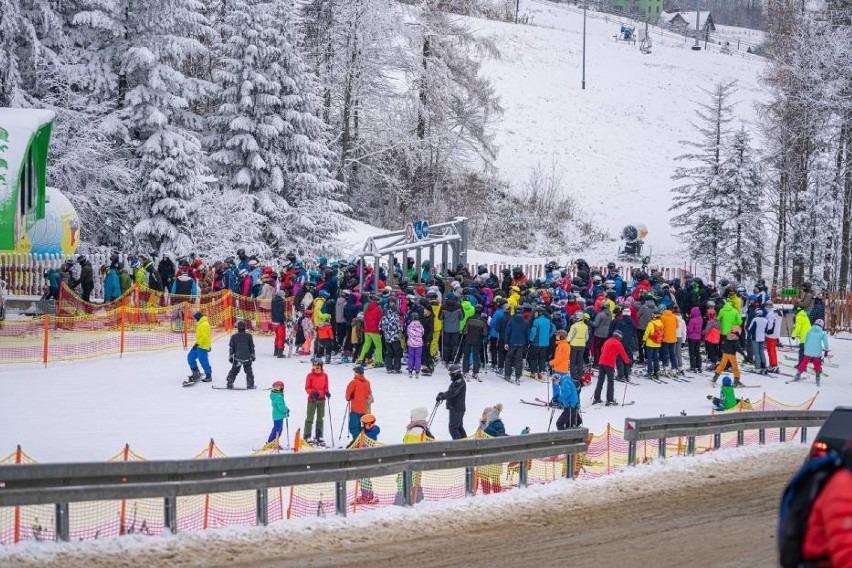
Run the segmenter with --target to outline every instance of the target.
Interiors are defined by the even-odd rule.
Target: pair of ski
[[[636,401],[632,400],[626,402],[623,404],[606,405],[602,402],[595,403],[593,402],[586,408],[596,409],[600,409],[608,406],[611,407],[624,407],[634,405]]]
[[[829,362],[828,363],[827,358],[823,357],[822,360],[822,366],[825,367],[835,368],[839,368],[839,365],[837,363]],[[795,361],[798,364],[799,361],[797,357],[786,355],[784,355],[784,359],[791,361]]]
[[[520,402],[529,405],[536,406],[544,408],[562,410],[563,407],[546,402],[539,398],[535,398],[535,401],[528,401],[520,398]],[[621,405],[611,405],[614,406],[629,406],[635,404],[636,400],[632,400]],[[602,402],[597,404],[591,404],[590,407],[593,408],[602,408],[605,406]]]
[[[669,384],[668,381],[662,379],[658,377],[654,377],[648,374],[644,371],[634,371],[637,375],[643,377],[648,380],[654,382],[658,384]]]

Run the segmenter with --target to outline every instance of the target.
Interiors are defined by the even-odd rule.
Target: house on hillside
[[[696,11],[678,11],[676,12],[661,12],[660,17],[660,21],[667,26],[682,33],[685,32],[694,31],[696,27]],[[713,21],[712,14],[708,11],[701,11],[699,14],[699,29],[703,32],[709,29],[710,33],[716,30]]]
[[[637,18],[654,20],[657,19],[662,11],[663,5],[662,0],[608,0],[609,4],[611,10],[633,16]]]

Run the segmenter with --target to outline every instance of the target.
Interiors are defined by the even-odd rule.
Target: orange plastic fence
[[[233,330],[237,303],[245,300],[225,291],[196,297],[170,296],[144,288],[134,287],[117,300],[108,304],[93,304],[85,302],[65,287],[57,304],[57,313],[28,320],[8,320],[0,322],[0,363],[47,363],[53,361],[74,360],[128,352],[149,351],[176,348],[188,348],[196,325],[193,315],[197,310],[209,318],[213,341]],[[239,311],[242,317],[251,316],[253,321],[262,321],[261,316],[242,306]]]
[[[72,503],[70,509],[70,536],[74,541],[129,534],[160,535],[163,531],[163,499],[131,500]],[[252,490],[223,493],[177,498],[178,530],[184,532],[238,525],[255,525],[256,494]],[[334,482],[269,488],[268,517],[271,522],[302,517],[330,516],[335,514],[335,487]],[[596,478],[612,474],[627,466],[627,444],[622,431],[608,425],[604,432],[590,436],[588,452],[577,456],[573,477],[581,479]],[[30,540],[54,540],[54,511],[53,505],[0,508],[0,546]],[[396,474],[347,482],[347,509],[349,513],[402,504],[404,500],[401,475]],[[413,502],[459,499],[465,496],[465,470],[457,469],[416,472],[413,477]],[[485,494],[504,492],[519,487],[520,462],[514,461],[480,466],[475,469],[475,494]],[[528,460],[528,484],[541,484],[567,477],[567,460],[565,454]],[[753,404],[765,410],[790,409],[810,410],[816,396],[798,405],[785,404],[764,396]],[[647,463],[659,458],[658,442],[639,442],[637,449],[637,461]],[[668,439],[666,447],[666,456],[687,455],[686,438]],[[0,461],[0,465],[37,463],[19,447],[14,452]],[[226,456],[211,438],[207,446],[195,455],[193,459],[208,459]],[[132,461],[144,459],[126,446],[108,461]],[[701,436],[696,441],[696,454],[713,451],[713,436]],[[294,452],[317,451],[301,439],[301,433],[297,429],[293,443]],[[722,435],[722,448],[736,447],[736,433]],[[255,455],[282,452],[276,441],[255,452]],[[382,445],[361,435],[351,447],[361,447]],[[744,443],[751,445],[759,443],[757,431],[745,432]],[[766,443],[779,442],[778,431],[766,431]],[[797,432],[788,432],[786,442],[798,440]],[[478,430],[472,437],[488,437]]]

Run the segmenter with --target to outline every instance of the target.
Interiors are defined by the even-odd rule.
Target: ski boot
[[[792,382],[798,382],[802,380],[802,377],[800,372],[797,372],[792,380]]]
[[[198,381],[201,377],[200,371],[196,368],[192,369],[192,373],[188,378],[188,382],[194,382]]]
[[[738,379],[735,378],[733,385],[734,388],[740,388],[745,387],[744,383],[743,383]]]
[[[205,374],[204,378],[200,380],[202,381],[200,382],[212,382],[212,375],[210,374]]]
[[[233,390],[233,382],[227,382],[226,385],[226,389],[229,390]]]
[[[476,381],[481,383],[482,381],[482,379],[477,375],[479,374],[473,374],[472,378]]]
[[[416,372],[415,373],[415,379],[420,379],[420,372],[418,371]]]
[[[413,372],[414,371],[410,370],[408,372],[409,379],[413,379]]]
[[[779,373],[779,368],[776,366],[775,366],[767,369],[768,373]]]
[[[605,406],[618,406],[618,403],[615,401],[607,401],[605,404]]]
[[[591,403],[592,406],[596,405],[600,405],[603,404],[603,401],[599,399],[593,399]]]
[[[712,383],[715,385],[717,382],[719,378],[719,373],[715,373],[714,371],[714,374],[712,378]]]
[[[348,356],[344,355],[341,359],[341,363],[343,364],[347,364],[350,363],[350,359]]]
[[[816,386],[819,387],[820,385],[821,373],[817,373],[815,374],[815,378]]]

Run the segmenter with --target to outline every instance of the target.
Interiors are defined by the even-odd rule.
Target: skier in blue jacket
[[[564,430],[570,428],[578,428],[582,423],[582,419],[580,415],[580,404],[579,395],[574,380],[568,374],[554,374],[552,378],[553,382],[558,382],[559,388],[557,399],[558,404],[562,406],[563,410],[556,423],[558,430]]]

